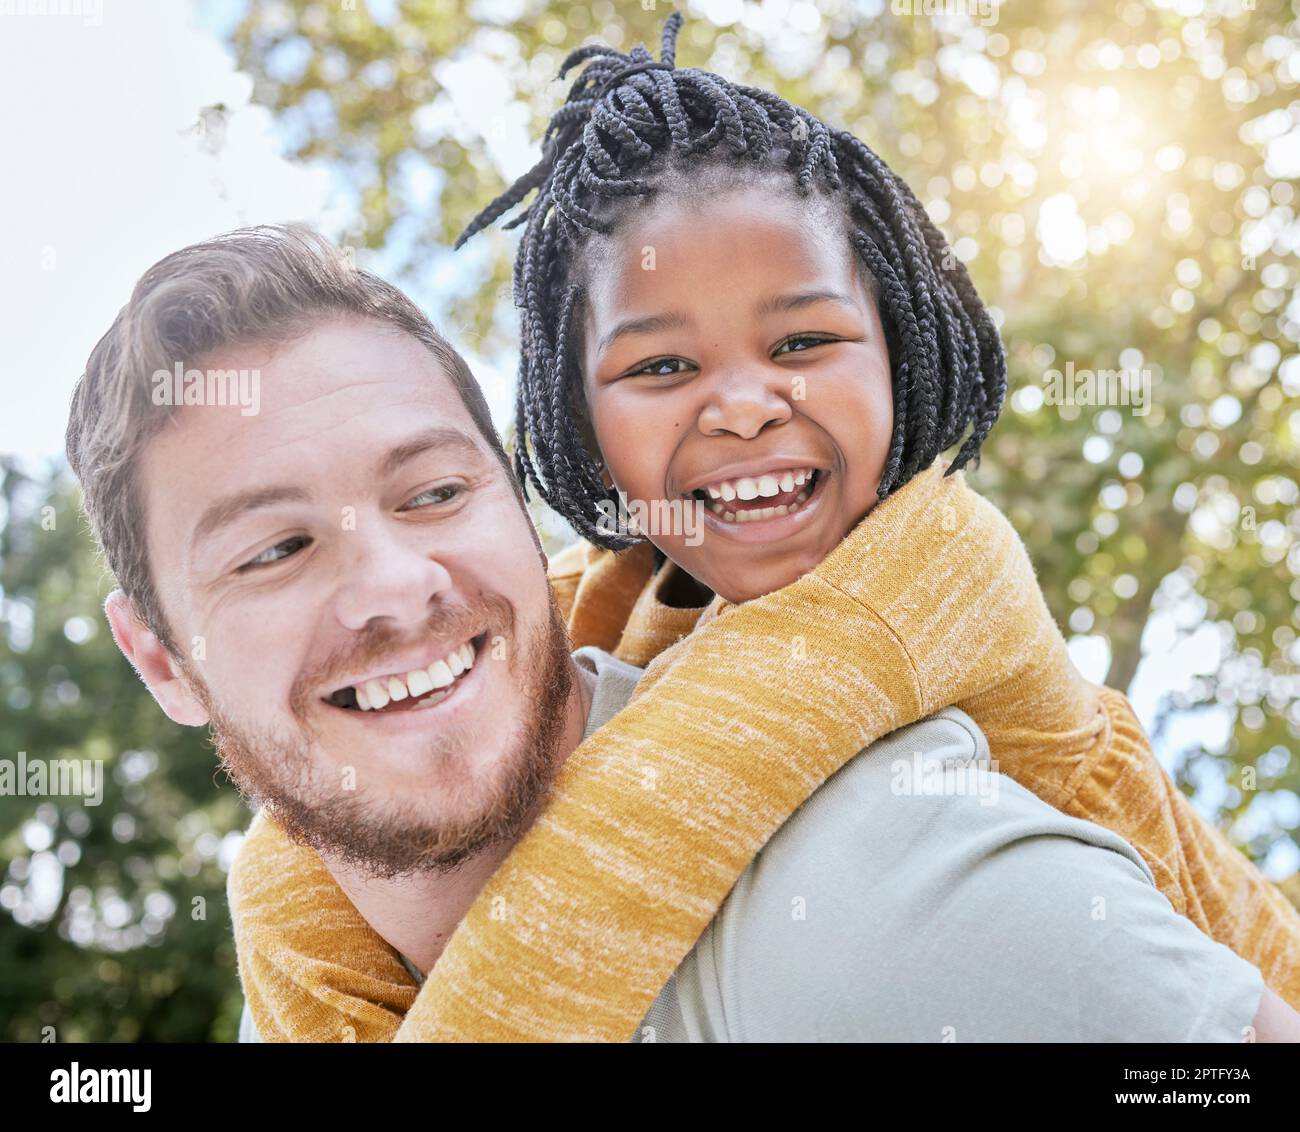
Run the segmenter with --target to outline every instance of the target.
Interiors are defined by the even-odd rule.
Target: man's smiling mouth
[[[418,710],[434,706],[452,694],[461,681],[473,668],[488,640],[486,631],[433,660],[422,668],[380,675],[338,688],[322,700],[329,705],[351,711],[382,713]]]

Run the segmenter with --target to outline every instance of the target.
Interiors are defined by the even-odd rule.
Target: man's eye
[[[781,354],[787,346],[792,348],[789,352],[797,352],[794,347],[796,343],[807,343],[800,349],[806,349],[816,345],[832,342],[836,340],[832,338],[804,335],[798,335],[788,339],[779,346],[776,353]]]
[[[682,370],[668,367],[684,367],[690,364],[679,358],[662,358],[647,363],[642,367],[629,372],[627,376],[647,375],[654,376],[669,376]]]
[[[427,490],[412,498],[402,510],[415,509],[425,506],[449,501],[464,491],[458,484],[446,484]]]
[[[310,539],[305,536],[294,536],[268,548],[237,569],[242,572],[270,565],[290,556],[310,543]]]

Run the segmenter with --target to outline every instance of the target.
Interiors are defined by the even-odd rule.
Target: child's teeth
[[[409,693],[405,683],[398,677],[392,676],[388,678],[387,688],[391,702],[398,702],[408,697]]]
[[[372,680],[366,682],[364,691],[370,703],[372,710],[380,710],[387,706],[390,701],[390,697],[385,686],[378,681]]]
[[[739,499],[746,501],[756,498],[759,494],[758,485],[754,479],[747,477],[743,477],[736,482],[736,492]]]
[[[793,475],[793,482],[792,487],[796,485],[802,485],[808,477],[809,473],[803,470],[801,470]]]
[[[458,676],[462,674],[465,668],[463,657],[459,650],[453,650],[445,659],[453,675]]]
[[[764,474],[758,478],[757,483],[759,494],[765,497],[771,497],[780,493],[781,488],[778,480],[776,476],[769,474]]]
[[[438,660],[428,668],[428,672],[434,688],[443,688],[449,686],[455,679],[453,672],[444,660]]]
[[[731,501],[735,499],[737,495],[736,487],[729,482],[724,482],[720,488],[722,498],[726,501]]]
[[[412,696],[417,697],[421,696],[434,689],[433,682],[427,670],[420,669],[409,672],[406,677],[406,683]]]
[[[782,474],[780,482],[780,487],[782,491],[791,491],[795,485],[793,473],[788,471]]]
[[[370,710],[371,705],[363,687],[355,686],[354,691],[360,710]]]
[[[465,667],[466,670],[472,668],[475,656],[473,644],[468,642],[461,646],[461,651],[463,655]]]
[[[717,499],[722,498],[722,491],[712,486],[708,486],[706,490],[711,499]]]

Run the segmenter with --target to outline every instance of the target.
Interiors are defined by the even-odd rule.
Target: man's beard
[[[432,818],[413,803],[392,798],[359,797],[355,790],[313,784],[312,736],[304,718],[308,703],[329,672],[356,671],[370,660],[393,654],[393,635],[377,632],[297,681],[290,701],[300,729],[294,736],[243,727],[221,709],[195,671],[185,666],[195,691],[209,712],[212,737],[222,766],[245,796],[263,804],[294,841],[328,854],[375,877],[386,878],[415,873],[449,871],[491,845],[517,839],[554,778],[573,677],[565,620],[551,595],[548,618],[526,643],[510,633],[505,639],[517,645],[510,673],[525,715],[502,752],[467,750],[462,736],[432,739],[428,758],[440,781],[454,778],[454,805]],[[475,664],[502,663],[488,656],[495,633],[511,627],[511,609],[497,597],[482,604],[489,617],[488,641]],[[429,639],[456,639],[446,613],[431,611]],[[475,779],[473,769],[496,755],[484,781]],[[474,628],[464,616],[455,625],[468,633]]]

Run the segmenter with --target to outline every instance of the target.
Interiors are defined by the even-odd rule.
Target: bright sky
[[[0,452],[16,453],[37,465],[61,456],[69,393],[93,346],[128,297],[135,280],[152,262],[183,245],[244,223],[293,218],[314,222],[328,231],[346,222],[331,201],[326,176],[281,160],[268,112],[247,105],[252,83],[239,73],[212,33],[192,27],[189,5],[106,2],[98,25],[83,15],[0,16],[0,83],[5,111],[0,117],[0,153],[6,154],[6,176],[0,180],[0,338],[6,343],[0,378]],[[199,107],[221,101],[240,109],[231,118],[226,148],[214,159],[191,133]]]
[[[79,7],[87,0],[64,0],[72,15],[0,15],[0,152],[8,156],[0,191],[0,334],[5,346],[0,372],[0,453],[17,455],[35,471],[61,458],[70,391],[95,343],[124,304],[136,279],[156,260],[182,246],[244,224],[301,220],[339,240],[355,228],[353,199],[327,168],[308,169],[285,160],[270,112],[249,102],[251,85],[221,41],[222,21],[237,13],[240,5],[104,0],[101,8]],[[411,293],[439,321],[444,299],[475,275],[477,253],[468,248],[451,263],[434,256],[426,281]],[[499,426],[507,420],[513,374],[465,350],[487,393]],[[462,68],[452,74],[453,107],[492,112],[486,91],[508,89]],[[516,175],[531,164],[522,121],[517,129],[493,135],[503,173]],[[214,156],[194,131],[200,108],[220,102],[230,109],[224,143]],[[383,255],[366,263],[384,274]],[[477,112],[459,127],[472,132]]]

